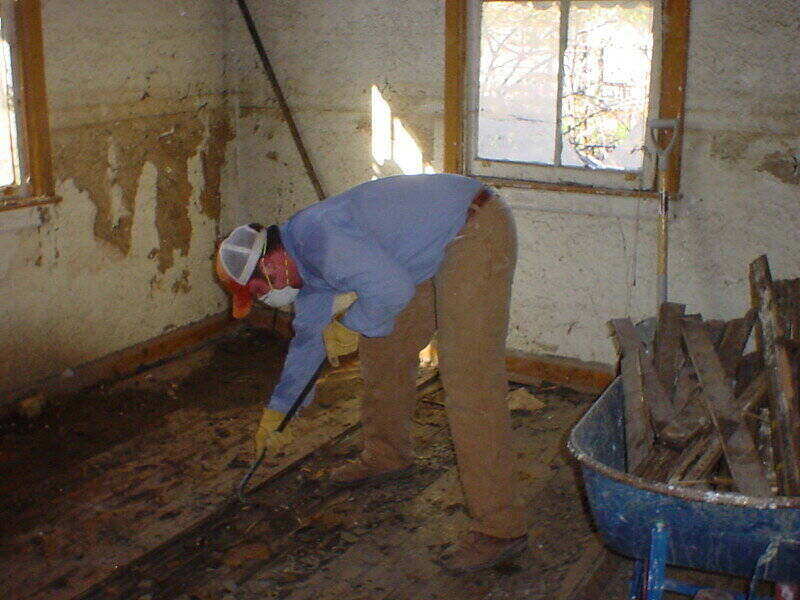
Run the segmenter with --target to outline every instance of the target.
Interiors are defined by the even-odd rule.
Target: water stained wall
[[[282,220],[316,199],[234,3],[205,0],[84,1],[79,12],[68,0],[43,2],[46,71],[58,205],[0,214],[0,391],[74,366],[228,308],[227,299],[214,281],[211,260],[216,235],[241,222]],[[760,253],[768,253],[777,277],[798,276],[800,201],[798,182],[800,79],[796,38],[800,17],[792,0],[765,3],[709,0],[692,4],[682,194],[671,229],[670,298],[715,319],[740,315],[748,304],[747,263]],[[410,163],[441,170],[444,57],[444,3],[428,2],[346,2],[272,0],[250,3],[266,47],[326,192],[333,195],[370,178],[402,172]],[[614,358],[605,323],[610,317],[651,315],[655,306],[655,205],[649,200],[556,193],[504,190],[518,221],[520,249],[508,343],[513,348],[609,362]],[[375,94],[384,102],[391,138],[376,159]]]
[[[212,259],[223,199],[235,189],[234,128],[231,118],[225,78],[226,10],[214,1],[143,2],[101,1],[83,3],[80,12],[67,0],[43,2],[43,28],[54,175],[59,204],[0,214],[0,393],[45,376],[62,373],[68,376],[72,367],[226,309],[228,302],[214,279]]]
[[[57,179],[65,181],[71,179],[79,190],[87,193],[96,210],[93,232],[97,239],[108,243],[124,257],[131,249],[132,224],[138,183],[145,163],[151,163],[157,171],[155,194],[155,226],[158,233],[158,245],[151,250],[151,256],[157,263],[159,272],[164,273],[174,265],[174,253],[187,257],[193,231],[189,213],[192,190],[189,170],[191,157],[200,156],[202,180],[198,207],[201,214],[218,222],[220,211],[220,173],[224,163],[226,147],[233,137],[225,108],[203,109],[196,112],[163,115],[81,126],[58,131],[54,143],[55,172]]]

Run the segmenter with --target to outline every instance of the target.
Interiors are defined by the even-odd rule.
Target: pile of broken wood
[[[800,279],[773,281],[766,256],[761,256],[749,266],[753,308],[743,317],[729,321],[703,320],[699,314],[685,315],[685,305],[664,302],[660,309],[653,336],[644,335],[645,326],[634,327],[629,318],[610,321],[621,355],[621,376],[624,389],[628,470],[649,480],[719,491],[737,491],[751,496],[800,495],[800,418],[798,379],[800,371]],[[754,350],[745,354],[752,333]]]

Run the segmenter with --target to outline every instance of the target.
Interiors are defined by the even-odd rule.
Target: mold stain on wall
[[[192,234],[189,208],[192,186],[189,179],[189,159],[200,152],[205,184],[200,196],[201,211],[211,219],[218,220],[220,213],[220,180],[227,145],[234,137],[224,109],[208,110],[207,126],[201,114],[186,113],[117,121],[57,130],[53,137],[55,173],[60,180],[73,179],[77,188],[87,192],[97,211],[94,224],[94,237],[107,243],[125,257],[131,250],[131,231],[138,182],[145,162],[150,162],[157,167],[155,225],[160,245],[149,256],[157,261],[158,270],[163,273],[173,265],[175,250],[185,257],[188,253]]]
[[[209,128],[210,136],[210,141],[207,148],[201,152],[201,157],[205,186],[200,197],[201,210],[207,216],[215,221],[219,221],[221,210],[220,191],[221,173],[225,160],[226,145],[236,137],[233,130],[227,118],[217,118],[212,121]]]
[[[720,132],[712,137],[710,152],[711,156],[729,162],[735,162],[745,158],[748,146],[754,142],[760,135],[748,134],[740,132]]]
[[[796,154],[789,152],[777,152],[769,154],[765,157],[757,169],[762,172],[768,172],[784,183],[794,185],[800,185],[800,157]]]

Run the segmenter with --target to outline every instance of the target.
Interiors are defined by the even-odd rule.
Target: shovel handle
[[[651,119],[647,121],[649,138],[651,143],[652,148],[659,158],[666,158],[671,152],[677,138],[677,132],[679,124],[679,119]],[[671,131],[671,135],[669,141],[665,147],[659,144],[656,133],[662,131]]]

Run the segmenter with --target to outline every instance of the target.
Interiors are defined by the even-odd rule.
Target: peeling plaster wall
[[[776,277],[800,277],[800,68],[800,46],[796,43],[800,22],[795,0],[754,3],[744,0],[699,0],[692,3],[682,195],[671,230],[670,297],[711,318],[739,317],[749,304],[747,264],[760,253],[768,253]],[[373,171],[371,156],[370,86],[377,85],[433,167],[440,168],[443,100],[443,2],[340,2],[269,0],[255,11],[267,48],[327,193],[335,194],[376,174],[393,174],[392,164]],[[655,312],[655,210],[654,201],[503,189],[516,211],[520,244],[508,345],[513,348],[613,363],[615,354],[604,322],[615,316],[642,318]],[[240,93],[236,127],[241,173],[238,204],[228,206],[222,220],[283,219],[315,199],[244,30],[231,33],[235,84]]]
[[[222,198],[235,196],[235,164],[232,121],[228,106],[225,80],[226,10],[215,0],[142,1],[98,0],[82,3],[80,11],[68,0],[43,1],[43,34],[56,192],[63,200],[53,206],[0,213],[0,391],[12,389],[32,380],[54,374],[226,309],[228,302],[214,280],[211,258],[219,228]]]

